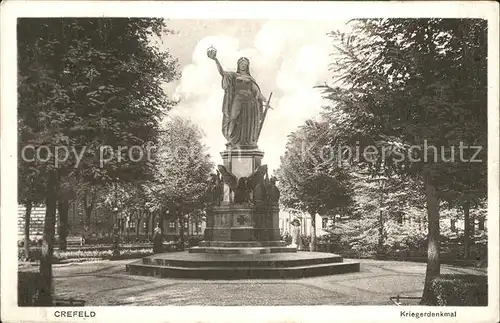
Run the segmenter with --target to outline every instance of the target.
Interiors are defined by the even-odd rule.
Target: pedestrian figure
[[[163,242],[163,237],[162,230],[159,226],[159,224],[157,224],[157,226],[154,231],[153,238],[153,252],[156,253],[160,253],[162,252]]]
[[[117,257],[120,255],[119,246],[119,236],[118,227],[115,225],[113,228],[113,257]]]
[[[302,240],[300,234],[301,233],[300,226],[301,224],[299,219],[295,218],[291,223],[292,227],[293,225],[292,232],[292,242],[291,246],[297,248],[298,250],[302,250],[303,249],[303,245]]]

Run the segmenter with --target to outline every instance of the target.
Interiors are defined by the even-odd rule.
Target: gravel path
[[[425,264],[418,263],[391,261],[361,260],[361,271],[357,273],[287,280],[215,280],[211,281],[161,278],[128,275],[124,265],[134,260],[122,260],[60,265],[54,265],[55,290],[58,297],[84,299],[88,306],[137,305],[145,306],[176,305],[252,306],[267,305],[391,305],[390,297],[399,294],[403,296],[421,296],[425,274]],[[485,274],[487,269],[465,268],[442,265],[442,273]]]

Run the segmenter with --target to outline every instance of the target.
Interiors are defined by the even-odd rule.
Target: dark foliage
[[[487,276],[473,275],[441,275],[440,277],[431,281],[431,287],[432,297],[430,297],[426,305],[445,306],[488,306],[488,289]]]

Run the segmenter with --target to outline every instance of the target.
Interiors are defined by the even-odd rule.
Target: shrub
[[[281,240],[286,242],[287,244],[287,245],[291,244],[293,239],[292,240],[292,236],[287,232],[283,232],[285,233],[281,234]]]
[[[204,235],[198,235],[196,236],[190,236],[188,242],[190,247],[191,246],[197,246],[200,242],[204,240]]]
[[[104,249],[101,248],[92,250],[71,250],[63,251],[55,250],[53,254],[53,263],[57,263],[66,262],[70,260],[83,260],[87,261],[105,259],[112,259],[113,257],[112,247],[108,246]],[[136,247],[130,246],[128,247],[120,246],[120,258],[139,258],[153,254],[152,247],[146,246],[140,246]],[[40,260],[41,256],[41,248],[30,249],[30,255],[33,260]],[[23,250],[18,248],[18,259],[22,259],[23,255]]]
[[[110,248],[106,250],[85,250],[57,252],[54,253],[54,257],[59,261],[71,259],[113,259],[113,252]],[[153,254],[152,248],[143,248],[141,249],[120,249],[120,258],[130,258],[141,257]]]
[[[94,237],[89,237],[85,239],[85,244],[88,245],[95,245],[112,244],[113,242],[113,237],[109,236],[110,237],[98,237],[100,238]]]
[[[35,247],[30,247],[29,255],[30,260],[39,260],[41,257],[41,248],[37,246]],[[24,260],[24,249],[22,248],[18,248],[18,260]]]
[[[40,287],[39,285],[40,279],[39,280],[40,274],[37,272],[18,272],[18,306],[36,306],[38,302],[39,293]]]
[[[333,233],[328,233],[317,237],[317,242],[320,243],[333,243],[337,244],[340,243],[340,235]]]
[[[54,256],[58,261],[70,259],[89,258],[107,259],[111,258],[112,254],[112,251],[108,249],[109,250],[86,250],[64,251],[56,251],[54,252]]]
[[[121,250],[120,253],[120,259],[137,258],[148,256],[153,254],[153,249],[151,248],[145,248],[143,249],[133,250],[129,249]]]
[[[41,238],[30,238],[30,240],[29,244],[31,247],[36,246],[42,246],[43,239]],[[18,247],[24,247],[24,239],[19,239],[17,245],[18,243]]]
[[[130,243],[132,244],[143,243],[147,243],[151,242],[151,240],[150,236],[146,235],[142,235],[136,236],[137,235],[127,236],[122,233],[120,237],[120,243],[124,243],[126,244]],[[85,244],[88,245],[103,245],[112,244],[114,239],[112,235],[108,235],[110,236],[98,237],[86,237],[85,240]]]
[[[151,242],[151,237],[150,237],[147,235],[141,235],[137,236],[133,235],[135,236],[122,236],[122,242],[125,243],[135,243],[133,244],[140,243],[146,243]]]
[[[434,279],[431,283],[432,297],[428,300],[426,305],[447,306],[488,306],[488,299],[487,276],[475,275],[442,275],[438,278]]]
[[[311,240],[311,236],[307,235],[301,235],[302,244],[304,248],[309,248],[309,247]]]

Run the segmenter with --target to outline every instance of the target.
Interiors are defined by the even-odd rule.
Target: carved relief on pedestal
[[[226,227],[230,226],[230,216],[232,215],[228,214],[223,214],[222,217],[222,226]]]
[[[223,181],[230,189],[234,194],[234,198],[233,202],[236,204],[243,204],[252,202],[252,194],[255,186],[262,182],[265,175],[267,171],[267,166],[265,165],[259,166],[251,175],[247,176],[237,177],[233,172],[229,171],[226,167],[222,165],[218,165],[218,168],[222,176]]]
[[[246,215],[241,214],[239,215],[235,218],[238,225],[243,226],[248,224],[248,216]]]

